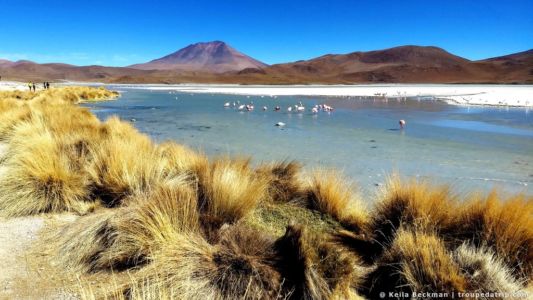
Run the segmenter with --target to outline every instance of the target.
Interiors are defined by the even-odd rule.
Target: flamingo
[[[227,101],[224,105],[225,108],[230,107],[230,103],[228,102]]]
[[[274,109],[274,111],[280,111],[281,107],[280,109],[280,106],[276,106]]]
[[[305,111],[305,107],[301,106],[298,106],[297,109],[298,112],[302,112]]]
[[[279,122],[275,124],[275,126],[282,127],[286,125],[286,124],[282,122]]]
[[[311,110],[311,111],[313,114],[317,114],[318,113],[318,109],[315,107],[314,106]]]
[[[405,120],[401,119],[400,121],[399,119],[399,124],[401,129],[403,129],[406,124]]]
[[[268,109],[267,106],[263,106],[263,111],[266,111]]]
[[[287,109],[288,112],[291,112],[292,111],[292,107],[289,106]]]
[[[240,105],[238,108],[239,112],[240,111],[244,110],[245,106],[246,105]]]

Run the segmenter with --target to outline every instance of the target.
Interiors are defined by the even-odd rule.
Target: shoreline
[[[151,84],[111,84],[91,82],[62,82],[60,86],[79,85],[91,86],[96,85],[103,85],[137,89],[143,89],[155,91],[173,91],[187,93],[208,94],[238,95],[267,97],[288,96],[328,97],[353,98],[372,97],[381,99],[394,100],[417,99],[422,101],[426,98],[445,102],[451,105],[471,106],[489,106],[526,108],[533,107],[533,85],[514,85],[440,84],[371,84],[349,85],[249,85],[227,84],[181,84],[173,85]],[[23,90],[27,88],[25,83],[12,81],[2,81],[0,85],[0,90]]]
[[[471,85],[400,85],[389,85],[320,86],[278,86],[274,87],[262,86],[170,86],[140,86],[132,88],[155,90],[163,90],[192,93],[197,93],[258,96],[266,97],[289,96],[339,97],[343,98],[364,97],[373,97],[383,99],[400,100],[417,98],[421,100],[428,98],[445,102],[452,105],[467,105],[513,107],[521,107],[526,108],[533,107],[533,86],[515,86],[495,85],[487,86]]]

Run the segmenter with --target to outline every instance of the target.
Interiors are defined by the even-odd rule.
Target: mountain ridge
[[[332,84],[376,83],[510,83],[533,84],[533,49],[501,56],[479,60],[470,60],[453,54],[439,47],[427,46],[407,45],[372,51],[359,51],[343,54],[327,54],[311,59],[271,65],[264,64],[232,48],[222,41],[192,44],[170,54],[143,64],[137,64],[126,67],[82,66],[55,63],[39,64],[28,61],[11,62],[6,60],[0,60],[0,75],[4,78],[39,80],[74,80],[125,83],[229,83],[252,84],[311,84],[315,83]]]

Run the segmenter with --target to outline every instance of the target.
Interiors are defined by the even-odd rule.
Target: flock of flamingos
[[[249,112],[254,110],[254,105],[252,100],[249,104],[241,104],[240,101],[236,101],[232,102],[228,102],[224,103],[224,108],[233,108],[239,111],[247,111]],[[316,104],[309,110],[313,114],[318,114],[319,111],[330,112],[334,111],[334,108],[326,104]],[[286,111],[290,113],[293,112],[301,113],[305,112],[306,108],[300,100],[298,103],[293,106],[287,106]],[[401,129],[403,129],[406,124],[405,120],[401,119],[398,123],[399,123]],[[281,111],[281,106],[275,106],[273,110],[277,112]],[[274,125],[279,126],[285,126],[285,123],[279,122]],[[262,108],[263,112],[268,110],[268,106],[263,106]]]
[[[239,111],[253,111],[254,107],[253,100],[248,104],[241,104],[239,100],[233,103],[227,102],[224,105],[225,108],[229,108],[231,107],[235,108]],[[320,111],[331,112],[335,109],[329,105],[323,104],[319,104],[312,107],[310,111],[314,114],[318,113]],[[287,107],[287,112],[304,112],[305,108],[300,100],[299,103],[292,106]],[[281,106],[275,106],[273,111],[281,111]],[[263,105],[263,111],[267,111],[268,107]]]

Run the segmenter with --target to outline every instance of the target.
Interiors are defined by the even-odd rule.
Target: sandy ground
[[[11,297],[20,298],[21,296],[15,287],[17,281],[25,278],[29,278],[33,276],[32,272],[26,262],[27,258],[25,254],[32,244],[37,238],[38,234],[44,223],[43,217],[38,216],[34,217],[14,218],[10,219],[0,218],[0,263],[2,270],[0,273],[0,298],[6,297]]]

